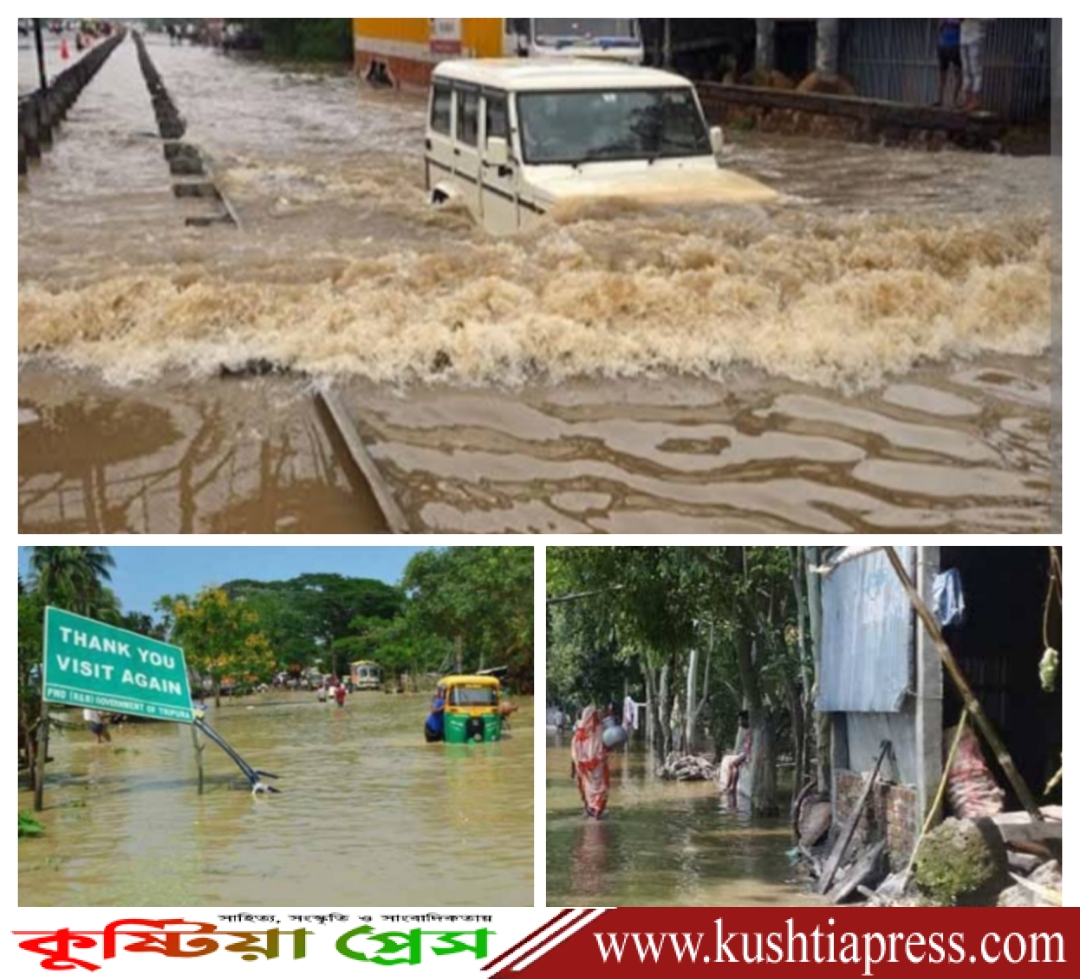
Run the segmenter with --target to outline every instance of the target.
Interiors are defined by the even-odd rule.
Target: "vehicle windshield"
[[[539,45],[557,46],[561,43],[580,41],[590,41],[594,39],[636,38],[636,21],[632,19],[566,19],[538,18],[533,20],[534,41]]]
[[[490,687],[454,687],[450,693],[450,705],[471,707],[482,706],[497,706],[497,691]]]
[[[711,145],[705,124],[690,88],[536,93],[522,93],[516,96],[524,160],[531,164],[577,164],[589,161],[606,161],[711,155]]]

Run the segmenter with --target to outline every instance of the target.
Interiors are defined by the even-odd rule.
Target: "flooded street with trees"
[[[723,808],[714,782],[671,782],[655,777],[647,753],[639,748],[612,756],[612,816],[602,821],[583,819],[577,791],[569,772],[569,734],[558,738],[549,733],[547,748],[547,901],[549,906],[671,906],[694,905],[714,907],[814,904],[820,903],[795,876],[786,852],[792,835],[789,821],[778,818],[750,818],[749,813]]]
[[[21,550],[19,570],[19,899],[27,906],[518,906],[532,903],[534,858],[533,559],[532,548],[146,548],[36,547]],[[176,693],[164,714],[162,690]]]
[[[82,93],[53,148],[26,178],[19,196],[19,522],[22,532],[380,531],[384,519],[312,397],[319,386],[333,387],[412,531],[634,532],[783,531],[1040,531],[1050,525],[1052,364],[1048,323],[1051,270],[1048,157],[905,149],[754,132],[730,131],[720,163],[778,190],[778,202],[754,206],[643,208],[628,200],[571,206],[517,236],[492,238],[456,206],[433,209],[423,186],[424,99],[401,92],[369,89],[342,71],[247,59],[147,35],[147,49],[216,187],[240,224],[216,222],[222,202],[174,192],[133,43],[125,39]]]
[[[280,776],[281,795],[254,797],[231,761],[211,746],[205,751],[206,792],[197,794],[194,750],[188,730],[173,724],[126,724],[113,728],[111,744],[95,744],[78,722],[78,710],[60,715],[71,727],[50,740],[49,809],[41,815],[42,837],[20,842],[19,901],[20,905],[150,907],[520,905],[532,902],[533,850],[533,739],[531,698],[514,698],[521,708],[505,741],[481,745],[426,745],[420,735],[430,696],[356,692],[341,711],[306,691],[228,698],[207,716],[212,724],[241,754]],[[19,809],[30,810],[30,792],[19,793]]]
[[[583,906],[824,904],[1009,906],[1060,905],[1062,831],[1061,552],[1055,547],[1015,548],[857,545],[849,547],[550,547],[547,551],[547,867],[549,904]]]

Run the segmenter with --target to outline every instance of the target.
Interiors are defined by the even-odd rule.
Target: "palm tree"
[[[103,584],[111,579],[110,569],[116,564],[106,547],[33,547],[31,553],[32,585],[46,603],[80,614],[94,616],[112,611],[117,599]]]
[[[26,619],[27,649],[23,648],[23,629],[20,628],[19,749],[25,748],[31,785],[35,788],[35,808],[40,808],[40,791],[36,761],[40,752],[47,754],[47,725],[41,725],[41,694],[29,681],[29,672],[33,664],[41,661],[40,634],[35,635],[30,620],[39,617],[44,606],[52,605],[83,615],[114,621],[119,614],[119,603],[115,595],[104,583],[111,579],[110,569],[116,564],[106,547],[32,547],[30,557],[30,595],[20,595],[20,620]]]

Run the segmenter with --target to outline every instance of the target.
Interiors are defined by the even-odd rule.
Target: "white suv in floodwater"
[[[433,203],[463,202],[487,230],[500,235],[527,227],[556,204],[567,200],[612,197],[659,203],[754,203],[775,199],[776,193],[756,180],[719,168],[716,157],[723,143],[720,128],[708,129],[693,85],[683,77],[654,69],[615,63],[560,59],[481,59],[446,61],[433,70],[425,145],[425,183]]]

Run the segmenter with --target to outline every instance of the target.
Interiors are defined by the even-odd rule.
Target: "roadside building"
[[[926,630],[921,626],[884,552],[878,549],[836,566],[822,581],[821,669],[816,708],[828,713],[831,736],[831,796],[834,824],[848,820],[886,740],[891,744],[858,834],[862,842],[884,839],[894,868],[907,861],[941,780],[948,730],[957,724],[963,706]],[[958,573],[964,604],[963,619],[945,628],[946,639],[975,696],[1006,745],[1021,776],[1040,801],[1061,801],[1043,797],[1043,788],[1060,763],[1062,736],[1062,685],[1047,693],[1040,684],[1039,665],[1045,646],[1044,617],[1049,577],[1049,553],[1047,547],[927,547],[897,548],[927,605],[934,610],[934,578],[951,569]],[[1005,809],[1021,808],[995,757],[983,744],[984,759],[1005,795]],[[1049,616],[1049,643],[1060,650],[1060,615]],[[839,548],[825,554],[834,558]]]

